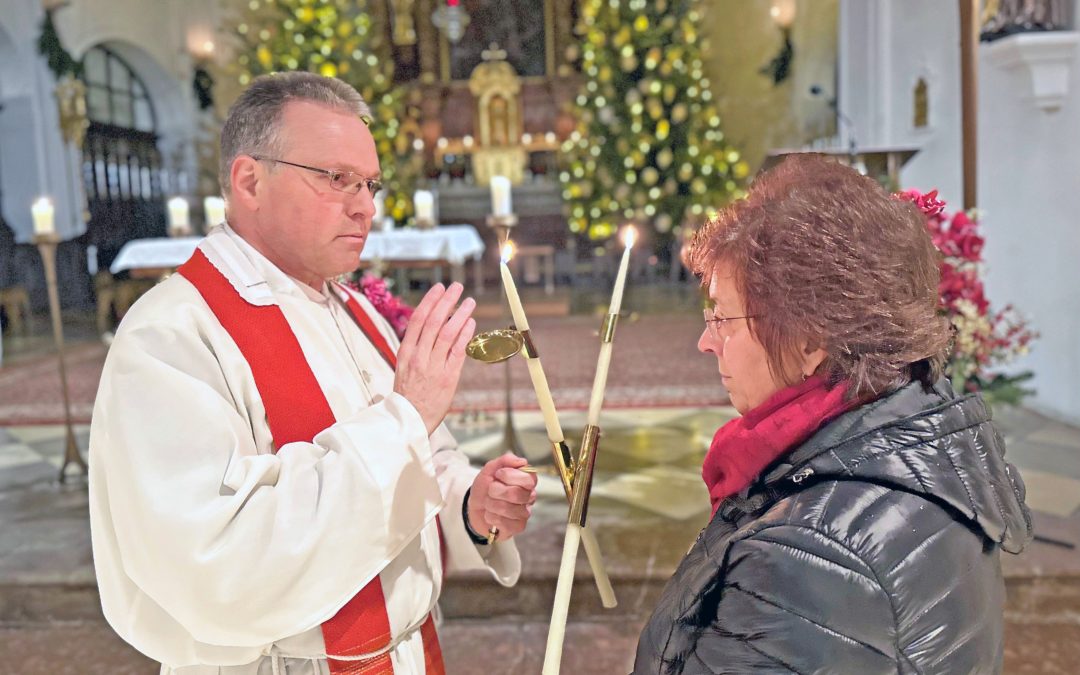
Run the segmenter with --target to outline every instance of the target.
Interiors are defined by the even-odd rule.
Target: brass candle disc
[[[469,357],[485,363],[496,363],[504,361],[519,353],[523,346],[524,342],[519,332],[512,329],[496,329],[478,334],[468,342],[466,352]]]

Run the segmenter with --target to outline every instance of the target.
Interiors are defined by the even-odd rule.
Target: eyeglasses
[[[362,189],[366,187],[372,198],[382,189],[383,183],[378,179],[366,177],[353,172],[313,167],[273,158],[252,155],[252,158],[258,161],[265,161],[283,164],[321,174],[327,177],[332,189],[354,195],[359,193]]]
[[[716,317],[713,309],[705,308],[703,312],[705,322],[710,334],[713,339],[718,340],[731,336],[731,322],[740,319],[748,319],[757,318],[757,315],[752,315],[732,317]]]

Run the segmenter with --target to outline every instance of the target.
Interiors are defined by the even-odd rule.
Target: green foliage
[[[358,90],[371,107],[374,117],[370,127],[376,142],[386,189],[386,212],[397,220],[404,221],[412,212],[412,193],[421,168],[421,159],[413,152],[412,139],[401,128],[400,120],[406,118],[405,88],[394,84],[392,59],[384,53],[367,8],[367,0],[253,0],[246,4],[235,22],[235,32],[240,42],[233,74],[241,85],[245,85],[258,75],[282,71],[304,70],[343,80]]]
[[[621,223],[629,220],[652,231],[649,235],[658,250],[670,245],[673,227],[700,221],[740,195],[750,168],[725,138],[701,55],[705,45],[697,29],[703,19],[699,0],[583,0],[577,31],[581,39],[580,67],[586,79],[573,107],[579,126],[562,147],[560,176],[571,230],[598,241],[610,237]]]
[[[62,44],[54,24],[51,11],[46,11],[38,41],[38,52],[46,58],[50,69],[58,80],[67,74],[76,77],[81,77],[83,66],[81,62],[75,60]]]
[[[958,391],[962,389],[971,392],[981,392],[982,396],[991,406],[997,404],[1018,405],[1022,404],[1024,398],[1036,393],[1034,389],[1024,387],[1022,384],[1034,378],[1034,372],[1027,371],[1016,375],[993,374],[985,378],[976,376],[965,382],[953,383]]]

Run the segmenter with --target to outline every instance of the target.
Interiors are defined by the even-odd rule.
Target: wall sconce
[[[770,16],[781,32],[783,43],[779,52],[759,72],[770,77],[773,81],[774,85],[778,85],[789,77],[794,53],[791,37],[791,28],[794,22],[797,11],[796,0],[772,0],[770,8]]]

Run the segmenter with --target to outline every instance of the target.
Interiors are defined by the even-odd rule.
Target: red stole
[[[195,286],[248,362],[267,414],[267,420],[276,449],[290,442],[311,442],[316,435],[337,421],[284,315],[277,305],[257,306],[245,301],[226,278],[199,249],[195,254],[177,271]],[[379,650],[389,645],[392,635],[380,578],[377,576],[331,618],[321,625],[327,655],[350,656]],[[328,659],[332,674],[393,675],[393,667],[389,652],[369,660],[355,661]],[[368,339],[393,368],[397,357],[355,298],[348,294],[346,304]],[[421,628],[427,675],[444,675],[445,671],[433,619],[429,616]]]
[[[840,383],[829,390],[824,377],[814,376],[797,385],[780,390],[764,402],[741,417],[731,420],[718,429],[704,461],[702,473],[710,494],[713,515],[724,498],[737,493],[750,484],[768,465],[806,440],[826,423],[858,403],[844,400],[849,383]]]

